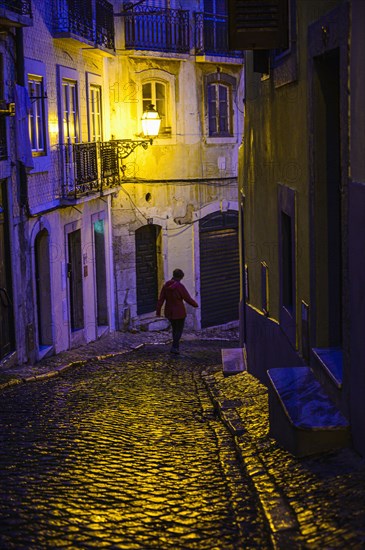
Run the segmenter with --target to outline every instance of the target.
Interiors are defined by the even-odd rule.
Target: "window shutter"
[[[286,48],[288,47],[289,22],[288,17],[288,0],[228,0],[229,4],[229,28],[230,50],[246,50]]]
[[[208,103],[209,125],[209,135],[213,135],[217,133],[217,122],[216,117],[217,113],[216,98],[216,88],[215,84],[210,84],[208,87]]]
[[[228,87],[221,85],[219,87],[219,132],[223,134],[228,134],[229,129],[228,128]]]

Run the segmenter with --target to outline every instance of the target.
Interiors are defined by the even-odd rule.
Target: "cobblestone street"
[[[185,345],[185,353],[176,359],[168,353],[169,345],[148,345],[132,353],[88,361],[85,365],[70,369],[55,378],[6,388],[2,395],[1,436],[1,505],[0,547],[5,549],[86,548],[146,549],[151,548],[222,549],[271,548],[269,530],[253,486],[236,455],[232,436],[215,413],[201,374],[203,370],[213,373],[221,368],[220,341],[205,343],[193,342]]]

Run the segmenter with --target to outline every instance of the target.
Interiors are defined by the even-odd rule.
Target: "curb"
[[[48,372],[36,375],[25,376],[17,378],[12,378],[6,382],[0,385],[0,391],[19,384],[32,382],[51,379],[60,375],[65,371],[73,367],[80,367],[86,364],[91,361],[97,361],[101,360],[115,357],[138,350],[144,347],[146,345],[143,343],[128,349],[118,352],[111,353],[102,355],[95,355],[85,360],[74,361],[58,367],[56,367]]]
[[[214,407],[219,417],[233,436],[237,452],[255,489],[257,496],[262,508],[271,536],[274,549],[283,549],[283,538],[285,538],[285,545],[295,547],[299,534],[299,525],[294,511],[269,473],[259,455],[259,451],[245,428],[236,408],[243,405],[242,401],[225,399],[223,394],[217,386],[214,376],[202,373],[205,384]]]

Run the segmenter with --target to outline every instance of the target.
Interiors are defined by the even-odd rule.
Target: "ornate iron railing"
[[[212,14],[197,12],[195,14],[195,50],[197,54],[203,54],[226,55],[236,57],[242,55],[242,52],[230,51],[229,49],[228,36],[228,16],[224,15]]]
[[[96,18],[93,18],[93,0],[60,0],[57,4],[54,25],[54,32],[56,35],[62,33],[72,34],[106,48],[114,49],[114,27],[113,6],[105,0],[96,0],[95,7]]]
[[[0,0],[0,8],[5,8],[5,9],[17,14],[30,17],[32,16],[31,5],[31,0]]]
[[[131,9],[129,5],[125,5],[125,45],[127,49],[132,49],[173,52],[181,53],[188,52],[190,48],[189,39],[189,11],[159,8],[148,8],[140,6]]]
[[[83,143],[65,144],[61,146],[62,180],[62,190],[61,194],[64,199],[76,199],[89,194],[98,193],[103,193],[103,191],[119,186],[124,178],[127,167],[124,161],[137,147],[142,146],[145,150],[151,142],[148,140],[111,140],[107,142],[89,142]]]
[[[76,199],[89,194],[96,193],[101,193],[106,189],[118,186],[121,178],[117,155],[113,159],[113,154],[109,152],[108,144],[103,142],[88,142],[84,143],[66,144],[61,146],[63,171],[62,186],[62,197],[69,199]]]
[[[114,36],[114,26],[113,5],[105,0],[96,0],[96,44],[104,47],[110,49],[115,49]]]

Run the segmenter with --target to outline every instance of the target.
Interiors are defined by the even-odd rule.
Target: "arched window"
[[[230,86],[225,84],[216,82],[208,85],[208,107],[209,129],[209,136],[232,136],[232,131],[231,99],[231,91]]]
[[[206,97],[207,119],[207,132],[210,137],[231,137],[234,135],[233,120],[233,100],[232,100],[236,82],[235,78],[230,75],[219,72],[206,76]]]
[[[143,83],[142,88],[143,112],[151,104],[153,104],[161,117],[160,136],[171,134],[171,127],[168,121],[168,107],[167,103],[168,99],[168,91],[167,86],[164,82],[152,80],[154,81],[148,81]]]

